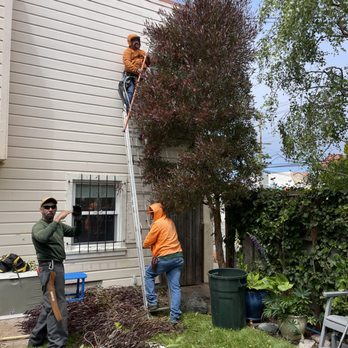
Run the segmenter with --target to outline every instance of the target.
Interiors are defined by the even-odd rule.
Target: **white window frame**
[[[75,203],[76,193],[76,185],[80,182],[98,181],[105,183],[107,179],[108,183],[115,181],[121,184],[121,189],[117,196],[115,214],[117,215],[116,232],[115,240],[119,242],[106,242],[106,247],[100,248],[102,243],[104,247],[104,242],[90,242],[87,244],[74,243],[74,237],[64,237],[65,247],[67,255],[79,255],[84,254],[89,256],[93,256],[91,254],[101,255],[107,253],[108,255],[112,251],[119,253],[125,254],[126,247],[125,242],[125,238],[126,210],[125,206],[127,191],[127,176],[125,175],[104,174],[88,173],[68,173],[66,178],[67,186],[67,199],[66,201],[67,209],[72,209],[72,207]],[[67,224],[71,225],[73,221],[70,213],[66,219]]]

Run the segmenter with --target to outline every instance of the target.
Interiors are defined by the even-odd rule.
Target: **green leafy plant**
[[[256,258],[249,261],[251,265],[257,264],[257,272],[262,275],[282,274],[286,276],[291,284],[296,288],[305,283],[307,288],[311,293],[313,315],[317,317],[322,313],[325,301],[322,296],[323,291],[336,291],[341,288],[346,288],[345,278],[347,273],[348,263],[347,255],[348,249],[347,235],[348,231],[348,192],[335,191],[321,188],[319,189],[291,189],[287,190],[273,189],[261,189],[250,191],[248,196],[230,203],[230,210],[234,216],[228,218],[233,222],[234,229],[238,229],[241,241],[249,233],[257,238],[263,249],[263,256],[253,252]],[[267,263],[262,261],[267,259]]]
[[[334,298],[333,303],[333,309],[335,314],[347,316],[348,314],[348,296],[344,296],[342,297],[338,297]],[[336,283],[336,289],[339,291],[344,291],[348,289],[348,274],[345,272],[341,277],[337,278]],[[345,263],[343,262],[342,262],[338,264],[338,268],[341,267],[346,267]]]
[[[286,319],[289,315],[300,316],[309,316],[311,312],[310,305],[311,302],[310,297],[311,291],[300,288],[299,288],[289,291],[274,293],[266,297],[264,301],[265,307],[263,314],[265,318],[270,318],[282,320]]]
[[[247,287],[248,289],[259,290],[269,290],[268,284],[265,282],[265,278],[261,277],[259,273],[255,272],[249,272],[247,276]]]
[[[295,284],[291,284],[285,275],[279,273],[275,275],[276,276],[266,278],[266,281],[269,282],[271,289],[271,291],[277,294],[277,293],[281,293],[290,290],[293,286]]]
[[[260,290],[264,290],[276,293],[284,292],[289,290],[294,286],[289,281],[286,276],[282,274],[278,274],[271,276],[260,277],[260,274],[257,272],[249,272],[247,278],[247,287],[250,289]]]

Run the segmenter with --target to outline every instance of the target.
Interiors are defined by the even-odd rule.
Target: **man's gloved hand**
[[[74,207],[73,205],[73,210],[72,215],[74,216],[74,220],[77,221],[81,221],[82,219],[82,210],[81,206],[75,205]]]

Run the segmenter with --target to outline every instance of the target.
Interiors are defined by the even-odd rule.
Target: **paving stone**
[[[262,323],[257,326],[258,329],[266,332],[272,335],[275,335],[278,331],[279,330],[279,326],[277,324],[273,323]]]
[[[301,340],[298,346],[298,348],[313,348],[317,347],[317,343],[313,340],[308,339],[304,339],[302,340]]]

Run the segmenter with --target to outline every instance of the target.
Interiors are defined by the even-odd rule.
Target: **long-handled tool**
[[[10,336],[6,337],[2,337],[1,336],[0,341],[10,341],[17,340],[26,339],[30,337],[30,335],[28,334],[26,335]]]
[[[138,85],[141,79],[142,74],[144,70],[146,58],[147,58],[147,53],[145,53],[144,59],[141,66],[140,72],[137,79],[135,86],[134,92],[132,98],[128,111],[127,116],[125,119],[124,127],[123,131],[127,130],[125,129],[127,128],[131,113],[133,104],[136,96]]]

